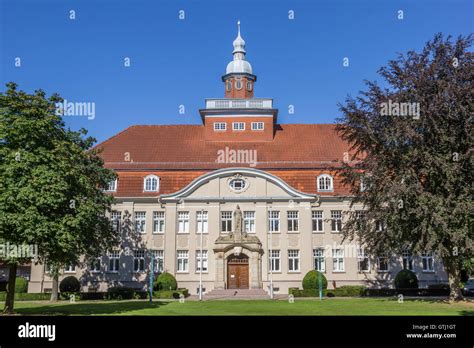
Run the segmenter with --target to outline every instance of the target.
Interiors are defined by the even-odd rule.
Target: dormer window
[[[226,129],[226,123],[224,122],[214,122],[214,131],[225,131]]]
[[[333,191],[333,179],[330,175],[324,174],[317,177],[317,185],[318,191],[323,192]]]
[[[117,190],[117,179],[110,181],[107,186],[105,191],[114,192]]]
[[[264,130],[264,122],[252,122],[251,127],[251,128],[253,131],[257,131]]]
[[[148,175],[144,180],[144,191],[147,192],[157,192],[159,188],[159,179],[157,176],[153,175]]]
[[[237,131],[241,131],[245,130],[245,123],[243,122],[233,122],[233,130]]]

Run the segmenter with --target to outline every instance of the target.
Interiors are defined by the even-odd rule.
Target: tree
[[[337,129],[342,138],[351,144],[351,151],[346,162],[341,164],[340,172],[344,183],[350,186],[355,203],[361,203],[367,212],[357,216],[355,211],[349,212],[348,221],[343,230],[344,237],[350,240],[356,239],[372,253],[387,251],[399,253],[403,250],[410,250],[415,254],[431,251],[441,259],[449,278],[451,300],[458,300],[462,298],[460,286],[460,270],[471,262],[473,251],[473,204],[472,200],[473,166],[473,56],[467,49],[472,45],[473,36],[459,37],[454,43],[451,37],[444,38],[438,33],[419,53],[412,51],[391,61],[378,71],[385,81],[383,88],[373,81],[366,81],[367,90],[361,92],[355,99],[349,96],[344,103],[339,105],[343,115],[338,121]],[[365,189],[360,189],[361,180]]]
[[[79,263],[82,256],[97,256],[117,243],[119,238],[113,231],[106,213],[110,208],[113,198],[103,192],[102,188],[115,178],[115,174],[110,170],[103,167],[103,161],[92,146],[96,139],[83,137],[88,133],[83,129],[77,132],[66,129],[61,117],[56,112],[56,104],[62,100],[56,93],[46,100],[44,91],[38,90],[33,95],[17,90],[17,85],[9,82],[5,93],[0,94],[0,184],[0,238],[12,244],[36,244],[38,248],[38,261],[52,265],[54,270],[54,282],[52,300],[57,299],[57,293],[59,269],[68,263]],[[13,312],[13,303],[14,293],[8,292],[4,311],[9,313]],[[16,275],[15,266],[19,260],[7,260],[10,266],[10,282]]]

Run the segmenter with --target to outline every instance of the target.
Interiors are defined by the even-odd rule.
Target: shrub
[[[438,283],[434,284],[428,284],[427,288],[430,289],[441,289],[449,291],[450,289],[450,288],[449,284],[445,283]]]
[[[319,289],[319,281],[318,276],[320,275],[322,278],[322,288],[325,289],[327,288],[327,280],[323,273],[313,270],[307,273],[303,279],[302,285],[304,290],[311,289]]]
[[[396,276],[394,280],[394,284],[396,289],[417,289],[418,287],[418,280],[416,276],[412,271],[408,270],[404,269],[406,270],[401,270]]]
[[[121,300],[124,299],[133,299],[135,294],[135,293],[134,289],[125,287],[120,287],[116,286],[118,287],[112,287],[108,288],[107,293],[107,299]]]
[[[70,276],[66,277],[60,282],[59,289],[61,293],[66,293],[73,292],[75,293],[80,291],[81,286],[79,280],[73,276]]]
[[[189,293],[187,289],[178,289],[180,290],[171,291],[167,290],[155,291],[153,293],[153,298],[160,299],[179,299],[181,294],[185,295],[183,296],[185,297],[189,297]]]
[[[364,292],[366,288],[365,286],[361,286],[357,285],[353,286],[345,285],[333,290],[334,295],[338,297],[354,297],[363,296]],[[329,293],[328,296],[329,298]]]
[[[159,290],[157,291],[164,290],[168,290],[166,291],[172,290],[176,290],[177,288],[177,282],[174,276],[169,273],[165,272],[159,275],[156,280],[154,284],[154,290]]]
[[[28,291],[28,280],[22,277],[18,277],[16,278],[15,287],[15,293],[27,293]]]

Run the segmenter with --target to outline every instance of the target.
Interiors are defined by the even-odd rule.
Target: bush
[[[159,275],[156,280],[154,284],[154,290],[161,291],[159,290],[164,290],[168,291],[177,289],[177,282],[174,276],[169,273],[165,272]]]
[[[131,288],[123,287],[109,287],[107,291],[107,299],[112,300],[110,299],[116,300],[129,299],[133,299],[135,294],[135,290]]]
[[[322,279],[322,287],[323,289],[327,289],[327,280],[323,273],[313,270],[307,273],[303,279],[302,285],[304,290],[311,289],[318,289],[319,291],[319,281],[318,276],[321,275]]]
[[[48,300],[50,299],[51,295],[50,293],[15,293],[15,301],[31,301]],[[6,292],[0,292],[0,301],[5,301],[6,299]]]
[[[445,283],[438,283],[434,284],[430,284],[426,287],[429,289],[441,289],[449,291],[450,289],[450,288],[449,284]]]
[[[189,293],[187,289],[178,289],[180,290],[171,291],[167,290],[155,291],[153,293],[153,298],[160,299],[179,299],[181,294],[185,295],[183,296],[185,297],[189,297]]]
[[[28,280],[22,277],[18,277],[16,278],[15,287],[15,293],[27,293],[28,291]]]
[[[357,285],[353,286],[345,285],[333,290],[332,291],[336,297],[356,297],[363,296],[364,292],[366,288],[365,286],[361,286]],[[328,296],[329,298],[329,293]]]
[[[66,277],[60,282],[59,289],[61,293],[67,293],[71,292],[75,293],[80,291],[81,286],[79,280],[73,276],[70,276]]]
[[[418,287],[418,280],[416,274],[411,271],[406,269],[399,271],[394,280],[394,284],[396,289],[417,289]]]

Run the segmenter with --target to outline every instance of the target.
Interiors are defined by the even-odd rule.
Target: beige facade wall
[[[358,272],[356,253],[356,243],[343,241],[340,233],[331,232],[331,210],[347,211],[351,209],[349,200],[342,198],[323,198],[317,203],[287,190],[284,184],[260,175],[260,171],[242,176],[247,181],[247,188],[241,193],[233,192],[229,187],[229,181],[239,171],[225,173],[221,176],[205,180],[195,188],[178,199],[163,199],[162,204],[156,199],[133,199],[121,198],[112,209],[122,212],[122,236],[124,241],[121,247],[120,268],[118,273],[108,272],[108,256],[102,257],[101,272],[92,273],[83,267],[76,267],[76,271],[62,276],[73,275],[82,281],[84,291],[104,291],[112,284],[142,288],[146,288],[148,283],[148,255],[145,272],[133,272],[133,249],[164,250],[164,270],[175,275],[179,287],[187,288],[193,294],[197,294],[200,274],[196,269],[196,253],[201,247],[201,234],[197,232],[197,213],[202,210],[208,213],[208,232],[202,235],[202,248],[208,252],[208,270],[202,273],[203,286],[207,292],[215,288],[220,281],[226,283],[226,260],[216,260],[214,251],[217,238],[224,235],[220,229],[222,211],[235,211],[238,204],[242,212],[255,211],[255,233],[248,233],[257,237],[261,243],[260,259],[250,266],[250,272],[257,272],[263,289],[268,290],[271,281],[277,293],[287,294],[290,287],[300,287],[305,274],[314,268],[313,249],[324,247],[327,253],[325,257],[326,267],[325,275],[328,280],[328,287],[347,285],[391,286],[394,277],[403,265],[400,257],[391,257],[389,272],[378,272],[375,259],[371,259],[371,271],[362,273]],[[432,282],[448,281],[439,260],[434,261],[435,271],[430,273],[422,272],[421,258],[414,258],[415,271],[422,286]],[[51,287],[51,279],[44,271],[43,265],[32,265],[29,292],[48,291]],[[331,248],[346,247],[344,258],[344,272],[333,272]],[[135,212],[146,212],[146,233],[141,234],[130,228]],[[268,210],[280,211],[280,231],[268,234]],[[152,233],[154,211],[163,211],[165,215],[165,233]],[[312,232],[312,210],[322,210],[324,219],[324,232]],[[268,249],[280,250],[280,271],[269,272]],[[188,254],[188,272],[179,272],[177,266],[177,250],[186,250]],[[287,211],[298,211],[299,232],[288,232]],[[189,212],[189,231],[185,234],[178,231],[178,212]],[[289,271],[288,250],[299,250],[299,271]],[[123,219],[127,216],[133,218],[127,222]],[[218,267],[225,268],[218,272]]]

